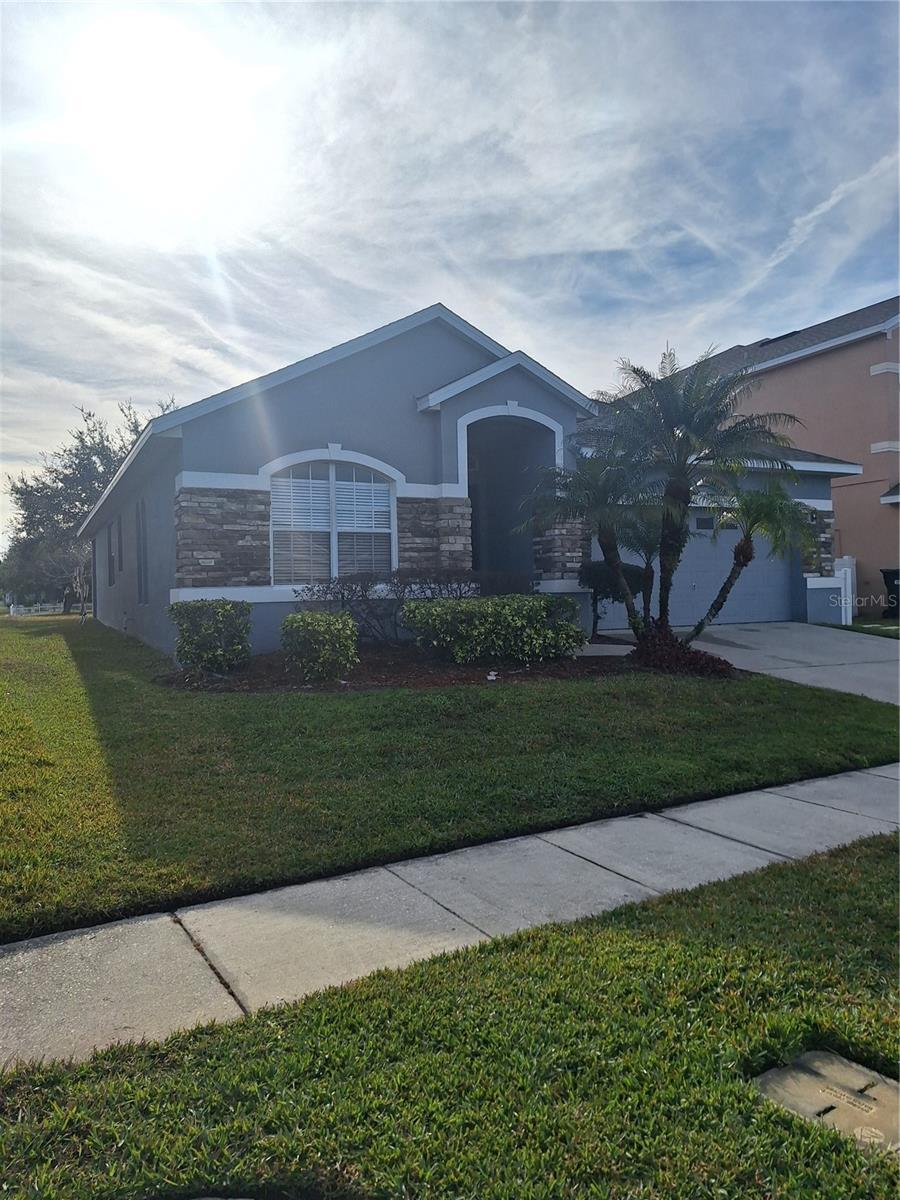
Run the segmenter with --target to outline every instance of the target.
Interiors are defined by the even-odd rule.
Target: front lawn
[[[588,679],[351,694],[210,694],[179,691],[152,682],[166,664],[153,651],[101,626],[71,618],[0,619],[0,664],[4,711],[0,727],[0,941],[327,874],[518,833],[890,761],[896,757],[896,708],[860,697],[821,691],[757,675],[722,681],[631,673]]]
[[[373,978],[223,1027],[207,1027],[152,1046],[113,1048],[81,1066],[21,1070],[5,1081],[0,1108],[0,1152],[5,1190],[33,1200],[123,1200],[223,1195],[288,1200],[590,1200],[889,1200],[900,1182],[896,1155],[858,1149],[852,1140],[762,1102],[748,1079],[811,1048],[827,1048],[892,1075],[896,1064],[896,837],[880,837],[803,863],[785,865],[566,926],[550,926]]]
[[[856,617],[849,628],[855,632],[896,639],[900,638],[900,625],[897,621],[870,617]]]

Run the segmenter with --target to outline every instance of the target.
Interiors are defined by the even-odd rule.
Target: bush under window
[[[336,678],[347,673],[358,664],[358,627],[348,612],[334,613],[310,610],[288,615],[282,623],[282,646],[288,665],[295,670],[307,681]]]
[[[527,575],[504,572],[488,572],[445,569],[426,571],[404,569],[385,574],[368,572],[347,574],[294,591],[299,600],[310,600],[328,605],[330,610],[347,611],[358,624],[360,638],[383,642],[397,642],[403,639],[402,609],[405,602],[414,599],[459,599],[471,597],[517,593],[532,594],[532,582]]]
[[[251,605],[247,602],[217,599],[182,601],[171,604],[167,610],[177,629],[176,659],[182,665],[222,674],[245,665],[250,656],[250,625]]]
[[[411,600],[404,604],[402,613],[405,624],[415,633],[419,645],[460,664],[488,660],[512,661],[525,664],[545,659],[571,657],[584,642],[584,632],[572,619],[576,613],[576,603],[569,597],[537,595],[507,595],[500,596],[439,600]]]

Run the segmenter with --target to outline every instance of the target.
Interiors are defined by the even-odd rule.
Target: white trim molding
[[[445,401],[488,381],[512,369],[522,369],[571,402],[595,415],[597,407],[584,395],[521,351],[516,351],[503,358],[444,386],[420,398],[417,403],[420,412],[438,409]]]
[[[405,481],[405,476],[398,469],[383,461],[366,454],[343,449],[342,444],[330,443],[327,447],[300,451],[281,456],[261,466],[258,473],[258,478],[265,481],[264,488],[273,475],[292,466],[314,461],[344,462],[362,466],[380,473],[396,483]]]
[[[591,590],[579,584],[577,580],[569,579],[561,579],[557,580],[541,580],[537,582],[537,591],[541,593],[554,594],[586,593]]]
[[[873,376],[884,373],[892,373],[900,375],[900,363],[890,362],[882,362],[871,366],[869,373]]]
[[[456,498],[467,495],[457,484],[437,484],[409,482],[401,471],[382,460],[357,452],[345,450],[338,444],[331,443],[328,447],[303,451],[274,460],[264,465],[257,474],[244,474],[188,471],[179,473],[175,479],[175,492],[188,488],[222,490],[251,490],[269,491],[272,472],[306,461],[344,461],[366,466],[381,473],[394,482],[397,498],[431,499]]]
[[[302,591],[302,585],[265,585],[253,586],[196,587],[177,587],[169,590],[170,603],[188,600],[210,600],[219,599],[235,601],[268,602],[295,602],[298,598],[294,590]]]
[[[885,453],[896,453],[900,452],[900,441],[883,441],[870,444],[870,451],[872,454]]]
[[[269,483],[258,475],[205,472],[190,472],[180,472],[175,478],[175,493],[185,489],[246,490],[269,491]]]
[[[835,460],[831,462],[824,462],[805,460],[787,460],[787,465],[799,473],[824,473],[832,476],[845,475],[860,475],[864,472],[861,465]]]
[[[837,576],[830,576],[808,575],[805,577],[807,589],[814,589],[840,588],[841,582]]]
[[[533,421],[550,429],[554,435],[555,464],[558,468],[564,466],[565,442],[565,431],[561,424],[540,411],[518,405],[514,400],[504,405],[485,406],[462,415],[457,420],[457,471],[459,496],[468,496],[468,450],[467,441],[468,427],[482,420],[494,417],[511,417]]]

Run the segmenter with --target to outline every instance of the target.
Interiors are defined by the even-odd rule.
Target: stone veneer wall
[[[262,490],[181,489],[176,495],[174,508],[176,541],[176,587],[266,585],[270,584],[270,492]]]
[[[401,570],[425,571],[434,570],[470,570],[472,565],[471,506],[469,498],[421,499],[399,498],[397,502],[398,564]]]
[[[813,571],[822,575],[834,575],[833,535],[834,513],[815,510],[815,522],[811,521],[811,526],[815,543],[814,549],[808,554],[804,567],[806,571]]]
[[[581,564],[590,555],[590,539],[586,529],[580,521],[566,521],[547,528],[533,538],[536,574],[540,580],[577,580]]]

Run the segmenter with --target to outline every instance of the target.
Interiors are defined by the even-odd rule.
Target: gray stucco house
[[[519,507],[539,467],[570,462],[569,437],[593,407],[588,398],[522,352],[508,350],[439,303],[361,337],[150,421],[80,531],[93,542],[95,618],[169,652],[175,632],[165,610],[173,600],[221,597],[253,602],[253,650],[260,652],[277,646],[281,620],[296,605],[295,588],[332,575],[366,570],[460,568],[530,573],[542,590],[579,592],[577,576],[583,541],[579,528],[559,526],[536,538],[512,531],[522,520]],[[728,621],[806,619],[806,587],[800,563],[760,557],[746,572],[724,612]],[[672,601],[675,622],[693,620],[723,579],[732,553],[728,535],[713,543],[700,510]],[[856,466],[797,451],[795,492],[817,520],[831,509],[830,477],[860,471]],[[622,614],[612,611],[606,623],[622,625]]]

